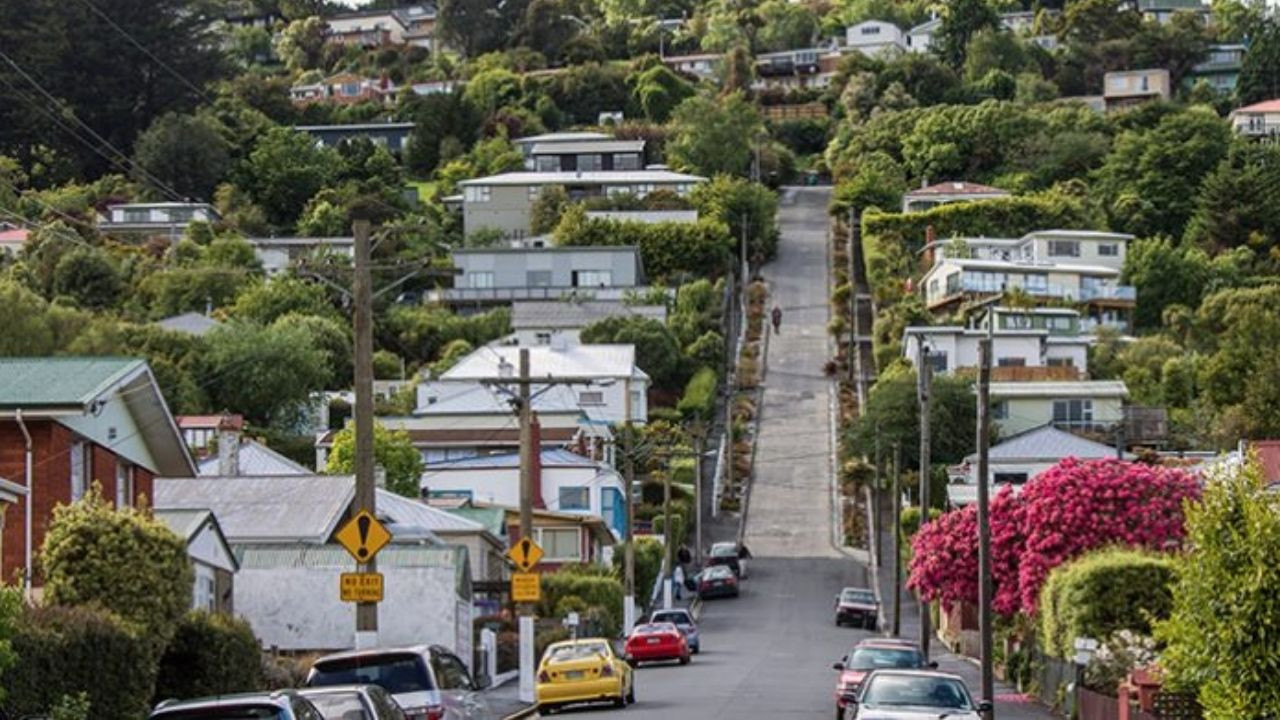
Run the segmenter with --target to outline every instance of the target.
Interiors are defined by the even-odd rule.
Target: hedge
[[[1051,656],[1068,659],[1074,652],[1074,642],[1077,637],[1086,637],[1104,641],[1119,630],[1131,630],[1143,635],[1151,635],[1152,619],[1167,619],[1172,609],[1172,587],[1175,580],[1174,562],[1169,556],[1128,548],[1113,548],[1093,552],[1053,569],[1042,589],[1039,604],[1040,639],[1044,651]]]
[[[602,619],[606,635],[611,636],[619,634],[622,624],[623,586],[620,580],[611,575],[591,574],[563,570],[552,574],[543,574],[541,581],[542,597],[539,603],[538,612],[541,617],[556,617],[556,610],[564,599],[575,595],[589,608],[599,608],[602,613]]]
[[[65,697],[87,692],[93,718],[142,718],[148,714],[156,678],[157,660],[153,641],[137,628],[108,611],[86,607],[55,606],[25,610],[13,635],[12,646],[20,661],[0,675],[0,686],[6,687],[8,711],[16,716],[45,716]]]
[[[264,682],[260,644],[247,622],[224,615],[199,611],[189,613],[182,619],[160,662],[154,700],[159,701],[172,698],[182,699],[263,689]]]
[[[900,527],[903,538],[908,541],[915,536],[919,529],[921,524],[921,515],[919,506],[910,506],[902,509],[900,517]],[[936,520],[943,514],[939,508],[931,507],[929,514],[930,521]]]
[[[682,396],[677,404],[677,409],[682,416],[687,419],[708,419],[714,411],[718,378],[716,371],[709,367],[702,367],[692,376],[686,385]]]
[[[566,212],[554,234],[555,244],[561,246],[635,246],[639,248],[644,269],[650,281],[659,282],[682,276],[717,277],[730,267],[730,261],[735,244],[725,223],[705,219],[692,223],[667,222],[650,224],[640,222],[603,219],[587,219],[580,208],[573,208]]]

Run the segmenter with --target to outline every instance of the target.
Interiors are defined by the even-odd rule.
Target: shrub
[[[708,419],[714,411],[718,378],[717,373],[712,368],[703,367],[692,376],[686,385],[682,396],[677,405],[677,409],[685,419]]]
[[[556,617],[557,606],[566,598],[576,596],[589,608],[602,609],[604,630],[606,634],[611,636],[619,633],[622,625],[623,585],[616,577],[563,571],[552,574],[544,574],[541,579],[542,598],[539,604],[539,614],[545,617]]]
[[[714,220],[701,220],[696,223],[647,223],[601,219],[587,219],[581,208],[572,208],[565,213],[555,232],[555,244],[563,246],[639,246],[644,269],[651,278],[659,281],[682,275],[719,276],[729,265],[730,253],[734,245],[727,226]]]
[[[26,610],[13,637],[13,648],[21,661],[0,676],[0,683],[8,692],[7,708],[17,716],[30,715],[43,716],[61,703],[64,697],[86,692],[94,718],[134,718],[146,716],[152,698],[157,666],[154,640],[148,637],[136,626],[105,610],[86,607],[49,607]]]
[[[1103,641],[1121,630],[1131,630],[1143,635],[1150,635],[1153,620],[1168,618],[1172,604],[1171,584],[1174,580],[1173,562],[1170,557],[1126,548],[1112,548],[1089,553],[1056,568],[1051,572],[1042,590],[1039,608],[1041,645],[1045,652],[1058,658],[1069,658],[1074,652],[1074,638],[1087,637]]]
[[[173,698],[189,698],[263,689],[264,681],[260,645],[248,622],[224,615],[199,611],[189,613],[182,619],[160,662],[156,684],[155,701]]]
[[[662,544],[652,538],[637,537],[635,541],[635,579],[637,600],[646,599],[649,591],[653,586],[660,572],[663,559]],[[619,543],[615,548],[613,557],[616,571],[621,574],[625,557],[625,543]]]
[[[900,524],[902,536],[908,540],[914,537],[920,528],[921,522],[921,515],[920,508],[916,506],[905,507],[901,512]],[[937,520],[942,514],[941,510],[937,508],[930,508],[929,516],[931,522]]]

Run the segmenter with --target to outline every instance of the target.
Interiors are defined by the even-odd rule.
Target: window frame
[[[582,511],[591,512],[591,497],[590,486],[559,486],[557,493],[558,510],[563,511]],[[566,503],[567,497],[575,499],[573,503]]]
[[[1067,239],[1048,239],[1046,250],[1049,257],[1076,258],[1080,258],[1080,241]],[[1070,247],[1070,252],[1062,252],[1062,250]]]
[[[538,543],[546,552],[544,561],[557,562],[576,562],[584,560],[580,530],[575,527],[545,527],[543,528],[534,528],[535,535]],[[558,535],[562,537],[568,534],[572,534],[575,551],[573,556],[564,556],[556,554],[560,549],[557,544],[548,540],[548,536],[554,537]]]

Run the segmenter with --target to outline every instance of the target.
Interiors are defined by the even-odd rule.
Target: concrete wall
[[[580,286],[586,288],[598,287],[598,284],[575,284],[575,272],[594,271],[607,271],[611,277],[606,286],[621,287],[635,287],[639,281],[636,254],[632,249],[615,251],[587,250],[573,252],[532,249],[528,251],[501,251],[490,253],[458,253],[453,257],[456,265],[464,274],[454,282],[460,288],[473,287],[470,275],[486,272],[492,273],[494,288],[520,288],[531,287],[529,272],[551,272],[550,287],[566,288]]]
[[[339,595],[339,574],[354,570],[353,562],[350,566],[296,568],[292,567],[242,569],[235,578],[234,603],[236,614],[248,620],[264,647],[291,651],[348,649],[354,647],[355,604],[341,602]],[[454,568],[442,567],[385,567],[378,569],[384,574],[385,598],[379,607],[379,644],[385,646],[420,644],[438,644],[458,651],[458,628],[461,623]],[[471,659],[469,649],[460,658],[467,662]]]
[[[490,191],[489,200],[482,202],[469,199],[464,199],[463,218],[465,233],[470,234],[482,229],[496,229],[509,236],[521,237],[530,234],[530,210],[537,195],[531,194],[529,186],[508,186],[494,185],[489,187]],[[471,187],[463,189],[465,198]]]

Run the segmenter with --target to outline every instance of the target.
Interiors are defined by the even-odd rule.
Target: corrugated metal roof
[[[427,471],[440,472],[447,470],[471,470],[479,468],[519,468],[520,460],[518,453],[507,453],[426,464]],[[590,458],[562,449],[543,450],[540,457],[542,467],[598,467],[598,463]]]
[[[378,489],[376,501],[379,519],[426,529],[435,532],[458,533],[477,533],[486,531],[484,526],[479,523],[427,505],[422,502],[401,496],[384,489]]]
[[[447,510],[448,513],[479,524],[485,527],[487,531],[499,538],[503,538],[507,535],[507,531],[505,522],[506,510],[500,507],[473,507],[465,506]]]
[[[916,189],[907,193],[906,197],[925,197],[941,195],[977,195],[1010,196],[1010,191],[977,183],[961,181],[948,181]]]
[[[238,455],[238,476],[259,476],[313,475],[314,471],[294,461],[253,439],[242,439]],[[199,477],[211,477],[219,475],[219,457],[215,454],[200,460],[197,470]]]
[[[1128,389],[1123,381],[1052,381],[1036,382],[993,382],[990,386],[990,393],[993,398],[1011,398],[1020,397],[1043,398],[1085,397],[1128,397]]]
[[[1093,441],[1048,425],[1044,425],[1015,435],[989,449],[989,458],[993,461],[1026,460],[1054,461],[1068,457],[1087,459],[1108,458],[1115,457],[1116,448]],[[977,455],[974,454],[965,459],[976,463]]]
[[[237,544],[233,550],[243,569],[306,568],[330,568],[350,570],[354,562],[350,554],[338,544],[318,545],[294,544]],[[455,568],[460,548],[465,554],[465,549],[457,546],[438,546],[394,543],[385,547],[378,553],[377,560],[380,569],[395,567],[440,567]]]
[[[603,319],[618,316],[637,316],[665,322],[667,315],[667,307],[659,305],[630,305],[620,302],[589,301],[575,302],[527,301],[513,303],[511,325],[514,330],[533,328],[566,328],[579,329]]]
[[[521,350],[528,349],[530,357],[530,376],[534,378],[545,377],[591,377],[606,378],[647,377],[635,364],[635,349],[633,345],[611,344],[582,344],[554,350],[551,346],[537,346],[526,348],[511,346],[487,346],[479,348],[462,359],[441,377],[446,380],[475,380],[499,377],[499,365],[504,361],[512,367],[517,367]]]
[[[611,153],[639,153],[644,150],[645,140],[585,139],[584,140],[543,142],[533,144],[529,154],[536,156],[541,155]]]
[[[258,542],[300,542],[310,544],[321,544],[327,541],[350,505],[354,495],[354,478],[350,476],[305,475],[300,476],[250,477],[204,477],[189,479],[159,479],[155,481],[155,508],[160,509],[210,509],[216,515],[229,542],[235,544]]]
[[[585,140],[607,140],[613,138],[609,134],[595,131],[569,131],[548,133],[518,138],[513,142],[518,145],[530,145],[538,143],[554,143],[573,142]]]
[[[0,359],[0,407],[13,407],[30,408],[68,406],[82,406],[90,402],[114,385],[145,366],[145,361],[135,358],[113,357],[13,357]]]
[[[190,540],[212,514],[211,510],[203,509],[158,509],[153,511],[153,517],[185,540]]]
[[[704,177],[663,170],[628,170],[630,171],[536,172],[510,172],[458,182],[458,186],[485,185],[576,185],[589,184],[612,185],[643,184],[684,184],[706,182]]]
[[[471,381],[440,381],[427,384],[426,393],[436,395],[435,401],[416,409],[414,414],[421,415],[481,414],[486,415],[511,415],[512,409],[509,398],[480,383]],[[556,385],[533,397],[532,410],[543,413],[560,413],[581,412],[576,394],[570,387]]]

